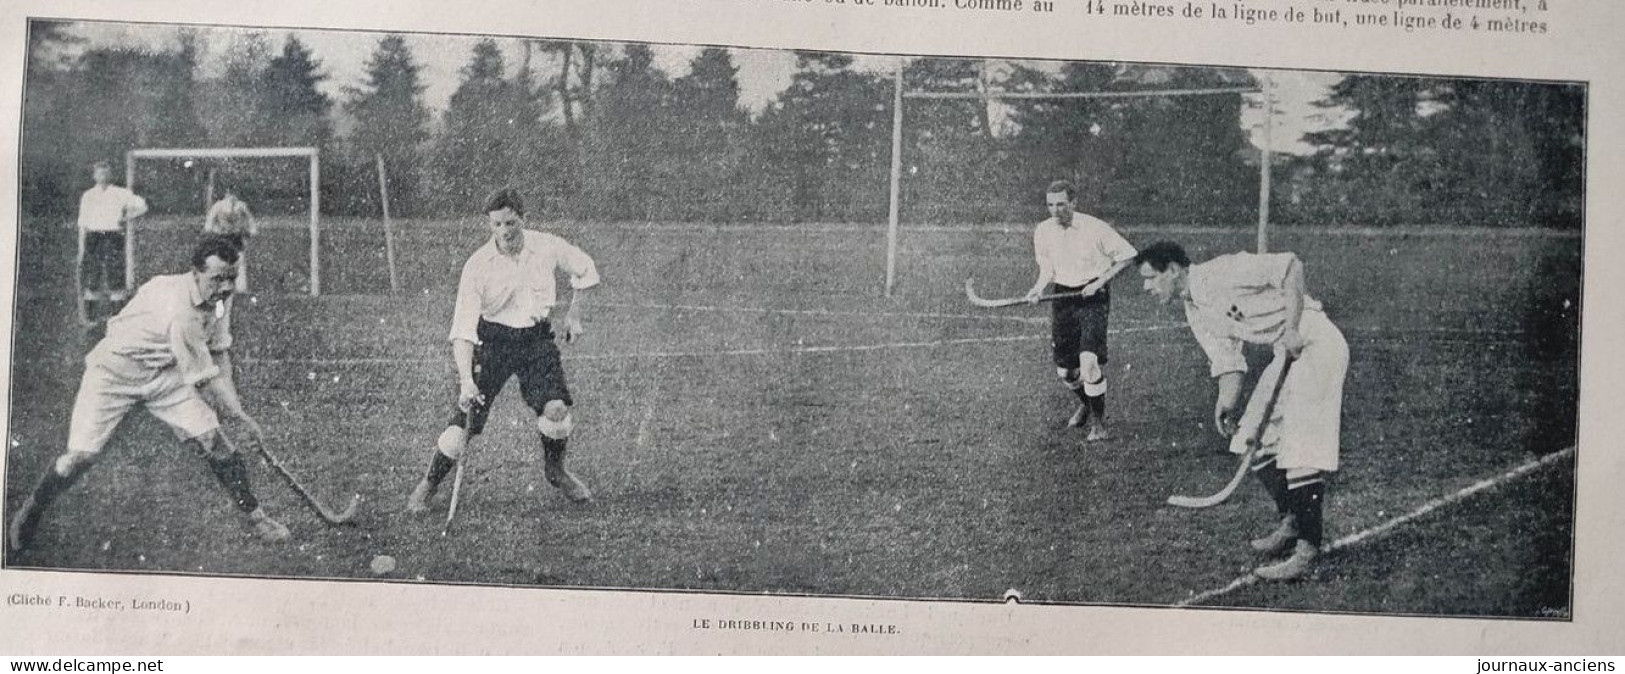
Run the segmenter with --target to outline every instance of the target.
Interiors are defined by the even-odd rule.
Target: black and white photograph
[[[1576,500],[1588,84],[1566,81],[1122,61],[907,55],[524,36],[49,19],[29,20],[21,124],[4,492],[5,569],[64,573],[350,583],[958,602],[1573,621]]]

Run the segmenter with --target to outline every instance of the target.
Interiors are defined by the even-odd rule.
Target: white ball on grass
[[[378,555],[373,558],[370,564],[370,568],[374,575],[380,576],[385,575],[395,570],[397,565],[394,557],[387,555]]]

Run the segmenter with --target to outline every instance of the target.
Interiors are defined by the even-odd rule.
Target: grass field
[[[563,348],[578,406],[572,465],[599,496],[591,506],[572,506],[542,481],[540,453],[524,409],[510,389],[472,453],[456,529],[439,537],[443,508],[417,519],[402,509],[453,398],[446,335],[458,268],[485,236],[479,223],[404,222],[397,236],[402,292],[390,296],[379,229],[336,222],[324,234],[323,298],[302,297],[307,239],[298,226],[269,227],[252,249],[253,302],[239,300],[235,318],[240,386],[283,462],[328,502],[365,498],[357,527],[326,529],[261,465],[253,473],[263,499],[295,532],[293,544],[269,545],[250,539],[206,469],[149,416],[128,419],[94,473],[52,508],[35,546],[9,566],[296,577],[366,577],[374,554],[397,556],[401,569],[385,580],[994,600],[1017,588],[1028,601],[1168,605],[1228,583],[1256,562],[1244,542],[1272,524],[1267,498],[1250,482],[1230,503],[1200,512],[1164,507],[1166,495],[1216,490],[1235,464],[1208,427],[1212,393],[1203,358],[1176,311],[1154,305],[1127,276],[1115,284],[1110,372],[1115,440],[1092,446],[1063,426],[1075,403],[1053,378],[1043,309],[974,310],[962,300],[962,279],[974,275],[985,294],[1017,294],[1031,282],[1030,244],[1023,228],[923,228],[904,231],[896,296],[881,297],[884,233],[877,227],[566,224],[557,229],[596,257],[605,282],[589,296],[587,341]],[[1311,289],[1349,338],[1352,355],[1345,405],[1343,465],[1328,502],[1329,540],[1363,530],[1574,441],[1581,239],[1541,233],[1351,235],[1283,230],[1271,242],[1304,257]],[[1569,615],[1573,469],[1568,461],[1330,556],[1311,582],[1241,589],[1210,603],[1238,607],[1565,618]],[[14,509],[65,438],[70,404],[90,341],[72,323],[71,231],[37,225],[22,236],[5,505]],[[1139,246],[1165,236],[1184,241],[1196,259],[1251,246],[1252,232],[1144,229],[1125,232]],[[142,275],[183,270],[187,231],[159,228],[138,238]]]

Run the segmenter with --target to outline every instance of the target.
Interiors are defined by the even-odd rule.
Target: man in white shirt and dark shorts
[[[111,183],[111,164],[105,161],[97,161],[92,168],[94,185],[81,195],[77,220],[80,259],[79,264],[81,302],[121,302],[129,298],[126,283],[126,222],[147,213],[147,202],[126,188]],[[81,303],[81,319],[89,320],[89,313]]]
[[[426,473],[410,494],[406,509],[416,514],[428,509],[429,501],[466,448],[470,438],[483,432],[492,403],[508,379],[517,375],[523,400],[535,412],[538,437],[544,452],[544,477],[575,503],[590,501],[591,489],[565,468],[566,444],[574,424],[570,412],[572,403],[551,321],[556,298],[556,272],[567,272],[573,290],[570,305],[563,319],[563,338],[570,342],[584,334],[580,318],[583,291],[600,283],[594,262],[586,253],[559,236],[525,228],[525,206],[522,196],[510,187],[493,192],[484,204],[492,239],[473,253],[462,269],[450,335],[459,385],[458,400],[432,456]]]
[[[290,537],[287,528],[268,516],[255,498],[243,458],[221,435],[217,409],[241,420],[258,442],[263,440],[259,426],[243,409],[234,381],[231,361],[230,298],[235,282],[236,248],[221,238],[200,240],[192,251],[190,272],[158,276],[143,284],[128,304],[108,322],[106,335],[85,358],[86,366],[72,411],[66,451],[49,464],[36,487],[14,516],[7,534],[13,552],[27,547],[47,506],[92,466],[126,414],[139,405],[169,426],[181,442],[202,456],[260,538],[273,543]]]
[[[1103,220],[1076,212],[1076,190],[1068,181],[1054,181],[1046,191],[1046,207],[1052,217],[1038,224],[1032,234],[1038,277],[1026,297],[1035,303],[1040,295],[1047,293],[1078,293],[1078,297],[1052,301],[1052,353],[1057,372],[1064,385],[1080,399],[1080,406],[1068,422],[1068,427],[1088,426],[1087,441],[1110,439],[1105,420],[1107,337],[1110,304],[1109,281],[1131,265],[1137,250]]]
[[[1296,579],[1308,574],[1323,544],[1326,479],[1338,469],[1342,394],[1349,361],[1348,345],[1338,328],[1328,319],[1320,303],[1306,293],[1303,263],[1292,253],[1257,254],[1236,252],[1193,266],[1183,248],[1172,242],[1155,242],[1135,258],[1146,289],[1164,304],[1181,303],[1193,333],[1210,361],[1210,370],[1218,385],[1213,422],[1221,434],[1231,437],[1231,452],[1244,453],[1247,433],[1236,434],[1242,382],[1247,367],[1242,344],[1272,345],[1292,363],[1275,396],[1274,407],[1257,392],[1249,398],[1243,418],[1263,423],[1251,470],[1272,497],[1280,519],[1275,531],[1250,543],[1257,552],[1273,555],[1292,554],[1284,560],[1257,568],[1254,575],[1271,580]]]

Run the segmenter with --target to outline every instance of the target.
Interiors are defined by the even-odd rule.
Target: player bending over
[[[492,239],[473,253],[461,273],[450,335],[460,392],[447,427],[441,434],[426,473],[411,492],[406,509],[414,514],[427,510],[429,500],[467,446],[470,437],[480,434],[499,392],[510,377],[518,376],[523,401],[536,413],[536,426],[544,454],[545,479],[576,503],[591,500],[591,490],[565,468],[566,445],[572,429],[571,400],[550,318],[556,301],[555,274],[561,269],[571,276],[572,298],[563,322],[565,341],[572,341],[584,333],[580,318],[582,291],[600,283],[595,264],[587,254],[557,235],[525,229],[525,207],[520,193],[508,187],[494,192],[484,204]]]
[[[28,546],[46,507],[90,468],[124,416],[138,404],[167,424],[183,443],[201,455],[262,540],[275,542],[289,538],[289,529],[267,515],[254,496],[243,457],[220,435],[217,408],[241,420],[257,441],[263,441],[259,426],[244,410],[233,381],[231,361],[230,298],[235,283],[237,251],[229,241],[213,237],[198,242],[191,253],[191,272],[156,277],[142,285],[128,304],[108,322],[106,335],[85,358],[86,366],[72,411],[66,452],[54,460],[10,523],[9,544],[14,552]]]
[[[1130,265],[1137,251],[1105,221],[1076,212],[1076,190],[1068,181],[1054,181],[1045,192],[1046,207],[1052,216],[1035,227],[1032,241],[1039,275],[1026,297],[1034,303],[1041,294],[1079,292],[1082,296],[1052,302],[1052,353],[1057,372],[1064,385],[1080,399],[1080,406],[1067,423],[1071,427],[1089,426],[1087,441],[1098,441],[1110,438],[1105,419],[1107,336],[1110,305],[1109,281]]]
[[[1289,558],[1254,570],[1260,578],[1275,580],[1299,578],[1307,572],[1318,555],[1323,541],[1326,480],[1338,467],[1342,394],[1350,354],[1343,335],[1325,314],[1320,303],[1306,294],[1303,263],[1293,253],[1233,253],[1193,266],[1182,246],[1171,242],[1158,242],[1142,250],[1135,259],[1146,290],[1164,304],[1182,303],[1190,328],[1210,361],[1210,370],[1218,385],[1213,421],[1221,434],[1233,438],[1231,452],[1244,453],[1243,434],[1236,435],[1237,412],[1246,365],[1242,343],[1277,346],[1293,361],[1262,432],[1251,470],[1272,497],[1281,520],[1275,531],[1250,543],[1259,552],[1277,556],[1291,551]],[[1256,394],[1247,402],[1247,418],[1261,416],[1269,403]]]

